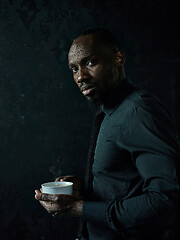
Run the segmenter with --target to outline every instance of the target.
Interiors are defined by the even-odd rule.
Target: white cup
[[[61,182],[57,181],[59,182],[50,182],[44,183],[41,185],[42,189],[42,193],[53,194],[63,194],[72,195],[73,189],[73,183],[71,182]]]

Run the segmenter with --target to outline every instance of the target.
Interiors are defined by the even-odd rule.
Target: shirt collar
[[[111,115],[121,103],[134,89],[134,86],[126,79],[121,82],[114,88],[113,89],[107,97],[105,102],[102,106],[102,111],[106,114]]]

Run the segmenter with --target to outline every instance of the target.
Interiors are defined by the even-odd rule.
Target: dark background
[[[58,239],[71,240],[75,238],[78,219],[74,218],[51,218],[34,198],[34,189],[39,188],[41,183],[53,180],[59,175],[74,174],[84,178],[84,172],[90,132],[93,115],[85,99],[79,92],[67,67],[67,53],[71,40],[75,33],[87,26],[96,26],[105,27],[113,31],[117,36],[126,54],[126,72],[129,79],[139,86],[149,90],[155,94],[165,103],[172,113],[176,122],[179,133],[180,131],[180,111],[178,102],[180,98],[179,69],[180,57],[178,31],[180,26],[178,5],[173,1],[135,1],[125,0],[119,1],[41,0],[37,1],[33,0],[0,0],[0,239],[36,240],[54,240]]]

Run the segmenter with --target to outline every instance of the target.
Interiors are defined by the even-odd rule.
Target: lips
[[[82,93],[84,94],[82,95],[86,95],[84,96],[91,94],[95,89],[95,87],[91,85],[92,86],[83,86],[80,88]]]
[[[84,96],[91,94],[95,89],[95,87],[93,87],[86,90],[84,90],[82,91],[83,95],[86,95]]]

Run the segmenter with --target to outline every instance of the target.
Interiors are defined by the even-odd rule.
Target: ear
[[[124,65],[125,61],[125,55],[123,51],[122,50],[118,50],[115,54],[115,63],[117,66],[118,67],[122,67]]]

